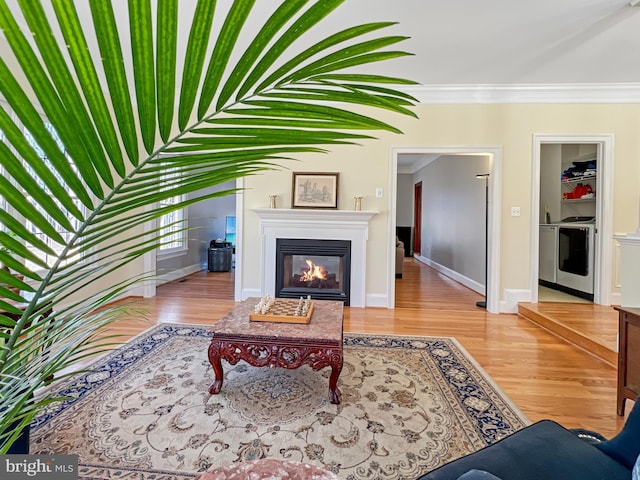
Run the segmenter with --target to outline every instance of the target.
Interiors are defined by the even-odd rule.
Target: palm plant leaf
[[[233,2],[214,47],[204,79],[198,107],[198,119],[202,119],[208,110],[221,81],[224,72],[222,66],[227,64],[243,26],[256,0],[245,0]]]
[[[47,133],[41,117],[8,68],[4,60],[0,56],[0,90],[9,104],[22,105],[20,122],[27,131],[39,138],[39,147],[60,175],[64,176],[67,185],[87,208],[91,206],[91,199],[86,187],[75,174],[71,166],[53,140]],[[33,160],[36,156],[20,129],[4,110],[0,116],[0,127],[10,144],[35,171],[41,180],[64,205],[67,200],[57,187],[58,183],[37,158]],[[92,169],[83,173],[85,184],[92,188],[96,187],[96,192],[100,192],[97,180]],[[10,120],[5,122],[5,118]]]
[[[165,214],[203,200],[232,192],[205,193],[207,188],[247,175],[256,175],[302,153],[322,153],[329,145],[354,144],[378,131],[400,132],[393,125],[354,111],[353,104],[412,116],[413,97],[392,88],[412,81],[349,71],[353,68],[402,56],[405,52],[385,49],[405,39],[401,36],[373,36],[393,24],[382,22],[351,27],[299,48],[297,43],[345,0],[285,0],[278,3],[247,42],[248,25],[256,21],[255,0],[234,0],[226,12],[213,0],[199,0],[189,20],[174,0],[128,0],[128,25],[117,23],[116,1],[88,0],[89,12],[81,15],[74,0],[56,0],[46,5],[40,0],[0,1],[0,26],[7,44],[0,44],[0,142],[1,196],[0,260],[14,272],[0,272],[0,453],[5,453],[18,434],[52,398],[32,399],[32,393],[62,369],[92,354],[111,347],[114,339],[102,330],[123,312],[106,306],[148,275],[125,279],[101,291],[97,280],[166,243],[171,232],[159,227],[144,227]],[[158,203],[181,194],[184,199],[171,206],[157,208]],[[189,36],[184,48],[178,40]],[[17,60],[19,68],[8,68]]]
[[[158,37],[156,56],[157,98],[157,109],[159,132],[162,141],[166,143],[170,136],[174,110],[175,94],[175,75],[177,59],[178,0],[166,0],[158,3],[158,30],[166,33]]]
[[[374,23],[352,28],[331,36],[319,43],[309,48],[291,60],[281,67],[260,84],[257,90],[262,90],[268,85],[280,79],[277,85],[281,87],[284,82],[284,78],[292,78],[283,76],[310,58],[330,48],[352,39],[374,31],[394,24],[390,23]],[[407,84],[412,82],[400,79],[396,81],[386,77],[379,77],[381,80],[374,80],[375,76],[369,75],[358,75],[357,78],[363,82],[388,83]],[[315,78],[321,82],[327,75],[321,76],[316,73]],[[392,96],[402,96],[402,92],[391,91]],[[308,78],[306,84],[312,84]],[[357,89],[367,90],[361,86]],[[378,48],[382,46],[382,43],[378,43]],[[351,55],[353,50],[346,52]],[[323,62],[327,64],[327,58]],[[317,60],[316,65],[321,63]],[[329,59],[337,57],[330,57]]]
[[[147,154],[153,151],[155,144],[156,114],[156,88],[154,70],[154,57],[153,53],[154,47],[153,41],[151,3],[149,0],[132,0],[128,1],[129,9],[129,17],[136,20],[130,23],[132,60],[135,84],[135,88],[141,134]]]
[[[100,162],[93,163],[83,142],[78,128],[73,124],[68,122],[67,111],[47,72],[47,66],[40,61],[36,53],[10,12],[4,1],[0,5],[0,19],[6,38],[22,69],[29,71],[29,82],[45,114],[57,128],[60,137],[69,150],[77,167],[83,170],[83,180],[93,187],[93,194],[102,195],[96,170],[100,171],[106,177],[102,179],[108,182],[109,174],[104,163]],[[8,96],[7,100],[19,117],[33,137],[43,141],[38,144],[48,158],[55,159],[58,167],[68,162],[61,158],[58,146],[51,139],[45,140],[44,125],[32,106],[25,108],[16,108],[15,98],[18,97],[29,106],[28,97],[12,73],[8,72],[8,87],[2,91]],[[22,5],[27,10],[34,8],[32,4],[23,1]],[[71,83],[68,88],[76,88]]]
[[[178,107],[179,125],[180,130],[186,129],[195,103],[201,78],[202,72],[204,68],[204,62],[211,33],[216,5],[216,0],[200,0],[197,4],[189,35],[189,40],[186,48],[179,105]]]
[[[80,124],[88,126],[81,129],[81,134],[90,135],[91,154],[98,158],[95,162],[100,167],[101,177],[109,186],[113,187],[110,171],[113,167],[120,176],[125,175],[125,168],[117,137],[94,65],[88,51],[88,46],[79,27],[80,23],[75,10],[69,2],[57,2],[54,6],[76,74],[77,78],[82,90],[83,96],[75,89],[67,89],[72,83],[72,76],[58,49],[53,47],[56,43],[50,35],[40,49],[44,55],[48,49],[53,52],[52,57],[58,59],[55,69],[50,66],[49,71],[60,71],[59,75],[64,76],[64,81],[59,81],[57,87],[58,92],[64,91],[72,99],[64,104],[71,104]],[[115,155],[109,157],[110,165],[108,165],[98,140],[98,136],[105,145],[107,153]],[[83,108],[83,100],[86,100],[90,113]],[[41,22],[46,25],[46,18],[42,18]]]
[[[125,65],[115,17],[111,3],[100,0],[90,0],[91,14],[102,61],[102,65],[115,118],[115,123],[120,133],[120,138],[132,164],[136,165],[138,161],[138,136],[134,121],[134,106],[132,102],[128,82],[122,80],[126,79]],[[97,96],[106,107],[102,90],[98,90]]]
[[[264,49],[274,36],[304,5],[308,3],[308,0],[291,0],[282,4],[267,21],[235,66],[221,91],[217,101],[218,108],[226,103],[237,88],[255,62],[264,51]]]
[[[284,32],[280,35],[269,50],[265,52],[253,71],[246,77],[238,93],[238,99],[242,98],[252,87],[274,64],[287,50],[296,40],[339,6],[343,0],[323,0],[317,2],[308,9]],[[262,91],[262,88],[258,87],[255,91]],[[289,65],[296,65],[296,62]],[[280,78],[280,74],[275,78]]]

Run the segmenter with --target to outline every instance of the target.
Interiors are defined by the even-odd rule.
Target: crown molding
[[[573,84],[470,84],[426,85],[402,87],[398,89],[416,98],[420,104],[554,104],[565,103],[575,104],[579,103],[596,104],[640,103],[640,83],[595,83]]]

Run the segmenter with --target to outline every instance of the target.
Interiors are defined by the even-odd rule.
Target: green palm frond
[[[127,279],[95,294],[95,280],[112,273],[167,241],[161,228],[143,228],[166,213],[227,192],[205,193],[207,188],[244,176],[259,174],[303,153],[322,153],[331,145],[354,144],[381,131],[400,132],[391,125],[353,109],[355,105],[413,116],[414,98],[392,88],[412,81],[358,72],[369,64],[409,55],[402,51],[387,49],[406,39],[402,36],[379,36],[380,31],[393,25],[389,22],[370,23],[341,30],[313,44],[306,37],[315,26],[339,7],[344,0],[281,0],[247,43],[247,32],[262,15],[254,13],[256,0],[235,0],[226,11],[214,0],[199,0],[189,21],[176,0],[128,0],[128,24],[119,22],[125,15],[120,1],[88,0],[89,13],[79,11],[75,1],[0,0],[0,28],[6,41],[0,42],[0,162],[1,171],[0,260],[14,272],[0,271],[0,315],[0,454],[5,452],[19,432],[51,398],[31,402],[31,394],[56,373],[92,353],[111,347],[113,339],[101,331],[122,312],[104,307],[142,278]],[[183,194],[184,202],[166,208],[155,208],[159,202]]]

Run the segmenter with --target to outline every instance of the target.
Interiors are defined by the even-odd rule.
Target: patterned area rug
[[[78,453],[81,479],[167,480],[193,478],[198,472],[235,462],[263,458],[277,458],[317,465],[349,480],[379,479],[394,480],[413,479],[450,460],[484,447],[530,423],[453,338],[344,335],[344,366],[338,385],[342,392],[342,405],[328,403],[328,368],[317,372],[305,367],[295,370],[256,368],[241,362],[234,367],[223,361],[225,380],[220,395],[207,393],[214,376],[206,354],[211,335],[205,326],[166,324],[156,326],[92,365],[90,370],[55,388],[70,399],[53,405],[32,425],[31,453]]]

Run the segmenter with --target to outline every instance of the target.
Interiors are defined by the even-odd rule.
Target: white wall
[[[398,174],[397,179],[397,188],[396,221],[396,226],[413,227],[413,189],[414,187],[413,176],[409,174]]]
[[[436,264],[454,272],[464,278],[484,286],[485,282],[486,234],[486,210],[485,180],[476,178],[476,175],[490,172],[490,159],[486,156],[464,155],[443,155],[413,175],[413,183],[422,182],[422,211],[421,256]]]
[[[540,165],[540,216],[539,223],[546,223],[545,210],[547,207],[551,222],[559,222],[563,217],[561,213],[561,198],[562,198],[560,177],[562,170],[562,144],[544,144],[541,146]]]

